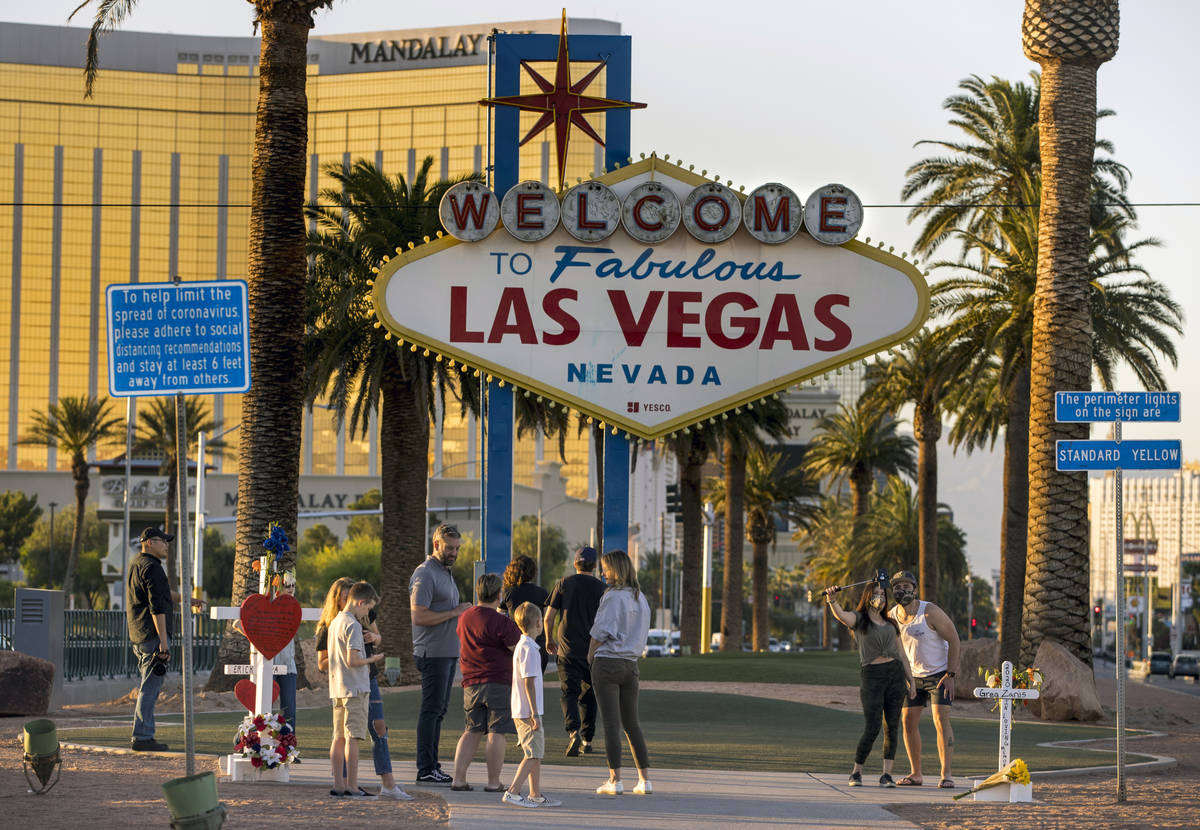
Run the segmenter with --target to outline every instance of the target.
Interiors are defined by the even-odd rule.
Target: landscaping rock
[[[53,687],[55,667],[52,662],[16,651],[0,651],[0,716],[37,716],[46,714],[49,708]]]
[[[1030,712],[1044,720],[1063,721],[1067,720],[1092,721],[1101,719],[1104,714],[1095,686],[1093,670],[1077,658],[1066,648],[1056,641],[1046,639],[1039,646],[1034,665],[1044,674],[1040,698],[1029,702]]]
[[[985,685],[984,679],[979,673],[979,668],[997,668],[1000,664],[1000,655],[999,641],[994,638],[981,638],[962,642],[960,646],[960,659],[958,673],[958,681],[955,685],[955,699],[976,700],[974,688]]]

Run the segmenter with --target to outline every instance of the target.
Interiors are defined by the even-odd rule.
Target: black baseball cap
[[[147,527],[132,544],[139,545],[152,539],[157,538],[162,539],[166,542],[171,542],[175,539],[174,535],[168,534],[156,527]]]
[[[902,581],[908,581],[915,587],[919,584],[912,572],[906,570],[902,570],[895,573],[890,580],[893,585],[897,582]]]
[[[575,554],[575,560],[576,564],[594,564],[597,560],[597,552],[593,547],[587,546],[583,546],[578,548]]]

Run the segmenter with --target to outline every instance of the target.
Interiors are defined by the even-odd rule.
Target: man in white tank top
[[[919,728],[927,701],[932,703],[941,771],[940,788],[954,788],[951,770],[954,738],[949,716],[959,662],[959,636],[947,614],[935,605],[917,598],[917,580],[911,572],[901,571],[892,576],[891,583],[896,604],[889,613],[900,628],[900,640],[912,669],[917,688],[916,696],[905,699],[902,715],[906,751],[912,772],[897,783],[901,786],[920,786],[923,782],[921,757],[922,743]]]

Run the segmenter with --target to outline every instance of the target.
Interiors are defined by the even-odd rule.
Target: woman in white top
[[[608,587],[601,599],[592,628],[588,660],[591,665],[592,682],[605,732],[606,755],[610,771],[609,779],[596,790],[599,794],[618,795],[624,791],[621,775],[621,733],[628,739],[640,781],[633,789],[634,794],[645,795],[653,791],[648,779],[649,763],[645,740],[638,719],[639,674],[637,661],[645,648],[650,620],[650,612],[645,596],[641,593],[630,558],[624,551],[616,550],[601,556],[601,569]]]

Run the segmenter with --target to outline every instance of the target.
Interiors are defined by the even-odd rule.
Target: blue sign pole
[[[502,572],[511,559],[513,467],[513,388],[493,381],[488,384],[487,453],[484,542],[485,569],[489,572]],[[603,450],[605,459],[605,512],[601,529],[603,549],[628,548],[629,441],[621,434],[615,436],[606,432]],[[555,61],[560,38],[555,34],[495,35],[495,96],[513,96],[520,92],[521,61]],[[631,88],[631,39],[627,36],[599,35],[568,35],[568,47],[572,61],[606,61],[606,96],[628,101]],[[520,162],[518,129],[520,112],[511,106],[495,107],[493,186],[501,196],[519,181]],[[605,110],[605,163],[607,169],[626,162],[630,154],[630,117],[628,108]]]

